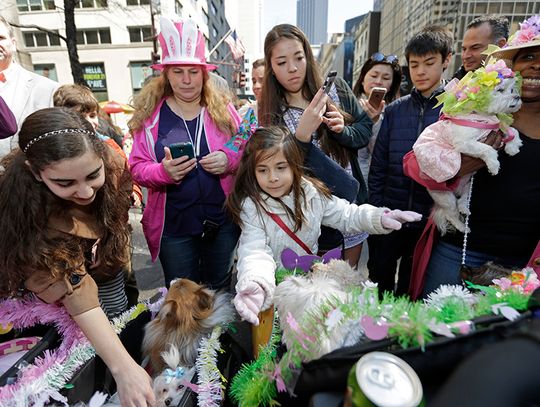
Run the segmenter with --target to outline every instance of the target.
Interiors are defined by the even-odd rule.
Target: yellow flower
[[[479,73],[477,79],[477,83],[481,86],[485,86],[489,88],[492,88],[496,86],[500,81],[498,77],[498,73],[495,71],[487,72],[483,72]]]

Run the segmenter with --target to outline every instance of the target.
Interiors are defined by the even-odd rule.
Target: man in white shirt
[[[0,94],[15,116],[19,130],[26,116],[40,109],[53,106],[52,95],[59,86],[58,83],[29,71],[25,69],[13,60],[16,49],[16,42],[12,28],[4,18],[0,15]],[[0,141],[0,158],[6,155],[13,149],[17,147],[18,138],[17,134]]]

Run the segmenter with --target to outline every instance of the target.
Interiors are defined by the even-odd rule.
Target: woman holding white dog
[[[241,154],[238,148],[227,143],[237,131],[240,118],[225,96],[214,89],[208,73],[217,67],[205,62],[205,38],[193,21],[174,22],[162,16],[159,39],[163,54],[162,63],[152,67],[162,71],[161,75],[149,82],[135,99],[135,113],[129,125],[134,138],[133,148],[129,160],[134,181],[148,188],[148,201],[142,220],[143,228],[153,261],[159,256],[164,272],[166,286],[175,278],[187,278],[216,289],[229,287],[231,266],[239,231],[226,214],[223,204],[233,185],[234,176]]]
[[[400,229],[403,222],[419,221],[422,216],[414,212],[378,208],[365,204],[359,206],[333,196],[321,182],[303,175],[302,154],[293,136],[286,128],[278,127],[259,128],[248,141],[238,172],[234,191],[228,199],[228,206],[233,218],[242,228],[238,250],[238,280],[234,302],[236,309],[242,318],[255,325],[259,324],[258,313],[271,307],[275,286],[274,270],[281,265],[280,257],[283,249],[290,248],[297,252],[309,254],[317,253],[317,243],[323,224],[345,232],[367,231],[374,234],[384,234]]]
[[[421,239],[416,249],[410,293],[413,298],[427,294],[442,284],[461,284],[460,269],[463,256],[465,265],[478,268],[489,261],[510,268],[521,268],[529,264],[540,276],[540,213],[537,206],[540,201],[540,172],[537,165],[540,154],[540,129],[538,125],[540,110],[540,15],[536,15],[523,22],[520,29],[509,40],[506,46],[492,55],[497,58],[505,60],[506,64],[523,77],[522,90],[522,107],[514,116],[513,127],[518,130],[523,143],[519,153],[511,157],[501,150],[503,145],[501,136],[492,134],[486,142],[499,150],[500,172],[495,177],[489,174],[482,160],[462,155],[462,164],[458,176],[476,172],[470,201],[469,232],[466,239],[463,233],[448,233],[444,236],[433,235],[432,239]],[[415,156],[411,155],[404,165],[406,174],[431,189],[452,190],[456,182],[455,177],[440,184],[421,175]]]

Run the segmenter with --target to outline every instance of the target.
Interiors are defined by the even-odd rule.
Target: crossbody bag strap
[[[267,213],[281,229],[299,245],[304,249],[307,254],[312,255],[314,255],[313,254],[310,248],[288,227],[278,215],[270,212],[266,211]]]

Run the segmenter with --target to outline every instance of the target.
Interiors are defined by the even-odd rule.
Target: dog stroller
[[[30,295],[22,298],[3,300],[0,304],[0,324],[4,327],[10,327],[8,332],[0,336],[0,340],[4,345],[19,342],[32,343],[27,348],[25,353],[13,361],[13,365],[4,372],[0,378],[0,405],[7,407],[19,407],[57,402],[61,404],[74,404],[80,401],[87,402],[96,391],[112,394],[115,390],[115,382],[103,361],[96,355],[93,348],[64,308],[53,304],[47,304]],[[150,314],[145,304],[139,304],[112,320],[113,325],[124,345],[135,361],[141,362],[140,346],[142,339],[142,328],[150,319]]]
[[[263,356],[238,374],[233,381],[231,390],[236,400],[242,400],[244,406],[267,405],[278,403],[283,406],[312,405],[325,406],[340,405],[346,392],[348,376],[352,367],[362,356],[374,351],[392,353],[408,363],[422,382],[424,399],[429,406],[443,385],[460,363],[466,362],[474,353],[487,345],[501,342],[515,335],[529,335],[539,330],[539,322],[535,317],[540,289],[531,295],[511,287],[506,290],[494,287],[473,287],[479,291],[471,292],[457,286],[445,286],[427,302],[412,302],[406,299],[388,296],[380,300],[375,287],[358,288],[344,302],[323,305],[319,313],[314,312],[305,324],[297,324],[290,315],[279,317],[286,320],[296,337],[287,349],[279,345],[272,350],[264,350]],[[354,335],[356,345],[343,346],[317,359],[309,357],[325,337],[338,331],[342,327],[347,327],[348,333],[352,330],[360,333],[359,339]],[[333,393],[334,402],[325,397],[321,403],[321,393]],[[387,329],[376,339],[371,336]],[[535,343],[538,347],[538,340],[533,337]]]

